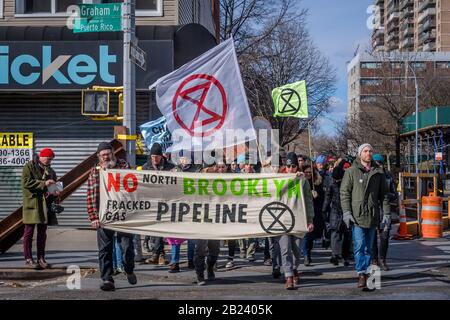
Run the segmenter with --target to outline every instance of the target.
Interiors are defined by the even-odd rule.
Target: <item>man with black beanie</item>
[[[114,231],[105,229],[101,227],[99,220],[100,192],[100,185],[99,174],[100,170],[113,169],[130,169],[129,164],[124,160],[115,158],[112,145],[106,141],[99,144],[97,151],[98,163],[91,170],[88,180],[87,195],[87,203],[89,219],[93,228],[97,230],[97,239],[99,251],[99,264],[101,277],[103,282],[99,289],[106,291],[111,291],[115,290],[113,275],[113,261]],[[123,263],[128,282],[133,285],[138,282],[134,273],[134,258],[133,235],[121,232],[117,232],[117,241],[121,244],[124,255],[124,259]]]
[[[150,156],[146,164],[142,165],[142,170],[159,171],[171,171],[174,167],[163,155],[163,149],[159,143],[154,143],[151,148],[150,152]],[[153,245],[154,250],[152,257],[145,260],[145,264],[153,264],[164,265],[166,264],[164,248],[164,239],[161,237],[153,237],[151,238]],[[146,237],[145,242],[149,242],[149,237]]]

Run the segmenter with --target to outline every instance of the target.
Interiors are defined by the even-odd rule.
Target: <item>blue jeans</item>
[[[306,233],[306,234],[304,237],[302,244],[302,248],[303,256],[306,257],[311,257],[311,253],[314,245],[315,235],[312,233]]]
[[[194,260],[195,244],[194,240],[188,240],[187,243],[187,247],[188,253],[187,251],[188,261],[192,261]]]
[[[171,259],[170,264],[178,264],[180,260],[180,249],[181,245],[177,244],[173,244],[171,247]]]
[[[113,255],[113,269],[122,268],[123,268],[123,262],[122,251],[121,246],[117,239],[117,234],[114,235]]]
[[[374,239],[376,232],[376,228],[362,228],[358,226],[354,225],[352,229],[353,237],[354,248],[355,268],[358,274],[366,273],[371,264],[372,257],[371,256]]]

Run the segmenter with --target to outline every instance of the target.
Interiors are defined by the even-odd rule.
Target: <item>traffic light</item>
[[[82,115],[91,116],[109,116],[109,104],[110,98],[109,91],[93,90],[82,90],[82,112],[81,110]]]

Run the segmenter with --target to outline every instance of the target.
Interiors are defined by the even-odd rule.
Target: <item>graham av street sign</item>
[[[122,31],[122,17],[121,3],[111,3],[109,4],[79,4],[79,16],[75,20],[73,31],[74,33],[91,32],[103,32]]]

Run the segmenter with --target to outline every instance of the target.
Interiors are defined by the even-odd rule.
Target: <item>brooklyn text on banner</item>
[[[234,239],[275,236],[283,234],[303,235],[307,230],[307,224],[312,222],[313,211],[311,193],[308,182],[296,175],[280,174],[216,174],[115,170],[100,171],[100,221],[105,228],[128,233],[187,239]]]

